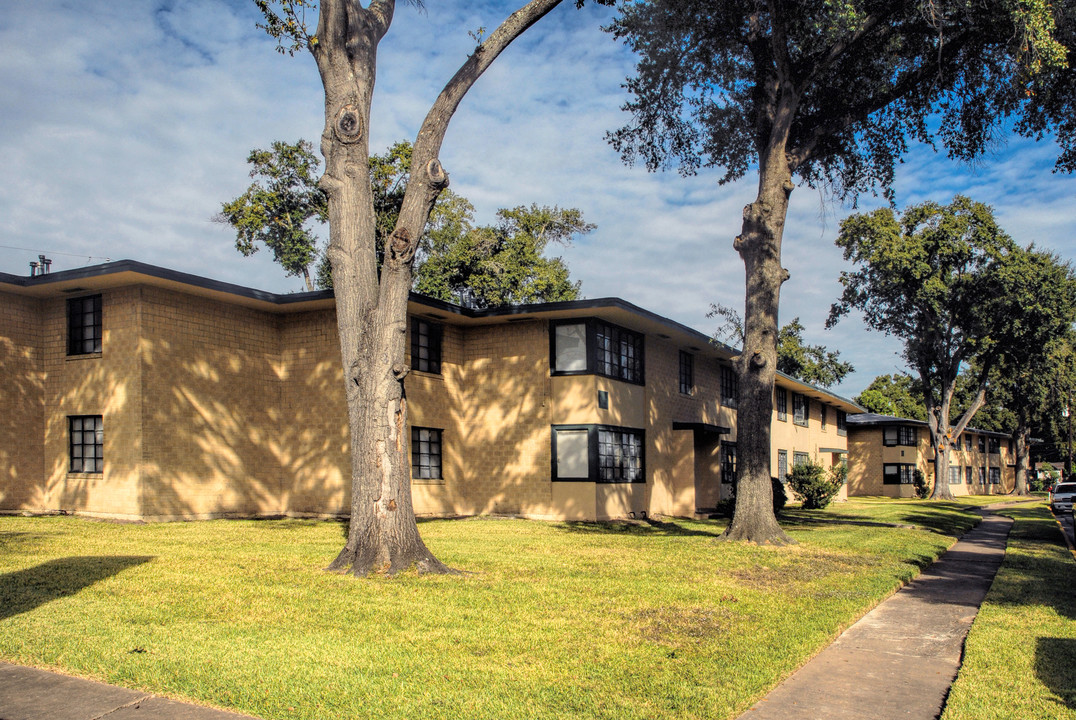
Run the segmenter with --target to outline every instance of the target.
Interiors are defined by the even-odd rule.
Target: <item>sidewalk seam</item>
[[[151,699],[155,696],[151,695],[146,695],[112,709],[101,715],[90,719],[93,720],[103,720],[118,711],[138,706],[142,703]]]

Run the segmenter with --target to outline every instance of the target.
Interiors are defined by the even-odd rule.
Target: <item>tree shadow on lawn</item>
[[[1034,664],[1036,676],[1056,697],[1058,703],[1069,709],[1076,709],[1076,639],[1066,638],[1040,637],[1036,639],[1035,660]]]
[[[785,508],[778,517],[779,523],[787,529],[809,530],[842,525],[899,529],[918,529],[954,537],[958,537],[978,524],[978,513],[973,511],[958,519],[947,513],[930,513],[926,508],[911,510],[894,516],[887,521],[863,515],[849,514],[831,514],[824,510],[805,510],[798,508]]]
[[[649,518],[640,520],[619,520],[600,522],[563,522],[552,525],[557,529],[573,533],[588,534],[669,536],[690,537],[704,537],[719,538],[724,531],[724,525],[708,530],[687,527],[675,521],[665,521]]]
[[[87,556],[55,559],[33,567],[0,575],[0,621],[34,609],[53,600],[73,595],[85,588],[119,573],[124,570],[154,560],[153,556]]]

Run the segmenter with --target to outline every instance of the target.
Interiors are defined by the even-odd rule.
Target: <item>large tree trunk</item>
[[[1021,423],[1013,434],[1015,449],[1015,477],[1014,494],[1021,496],[1029,495],[1030,449],[1030,428],[1025,424]]]
[[[780,290],[789,273],[781,267],[781,243],[792,185],[791,172],[782,143],[765,154],[760,165],[759,191],[755,202],[745,208],[741,235],[736,238],[734,245],[744,262],[746,271],[745,334],[743,353],[734,360],[739,379],[739,391],[737,432],[738,480],[733,518],[723,538],[761,543],[785,544],[794,542],[780,527],[773,512],[770,455],[773,397],[777,360],[778,313]]]
[[[514,39],[559,4],[562,0],[533,0],[510,16],[470,55],[433,104],[413,145],[411,173],[397,225],[382,249],[383,264],[379,271],[372,189],[369,176],[369,123],[378,44],[392,24],[393,0],[375,0],[366,8],[349,0],[322,0],[316,42],[311,46],[325,89],[325,126],[321,142],[327,168],[319,184],[328,196],[330,235],[328,254],[331,263],[346,395],[351,449],[351,513],[347,543],[328,569],[363,575],[373,572],[395,573],[413,567],[420,572],[453,572],[429,552],[419,535],[412,503],[409,454],[411,445],[403,381],[409,370],[406,360],[407,305],[415,253],[436,199],[449,181],[437,157],[450,120],[463,96],[491,63]]]
[[[952,371],[950,377],[946,379],[940,394],[942,401],[940,406],[935,406],[928,398],[927,407],[928,422],[935,451],[934,468],[934,486],[930,499],[935,500],[954,500],[949,483],[949,462],[951,449],[954,439],[958,442],[961,435],[985,401],[986,386],[985,381],[981,383],[976,396],[954,426],[949,421],[952,399],[955,392],[959,360],[951,363]],[[920,377],[929,398],[932,394],[929,376],[921,370]]]

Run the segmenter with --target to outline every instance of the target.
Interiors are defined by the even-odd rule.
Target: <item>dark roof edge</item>
[[[854,416],[849,416],[848,420],[849,424],[868,426],[878,426],[898,424],[922,426],[930,428],[928,422],[916,419],[885,415],[874,413],[864,413]],[[990,436],[996,436],[1002,438],[1010,438],[1011,434],[999,431],[994,431],[968,426],[964,431]]]

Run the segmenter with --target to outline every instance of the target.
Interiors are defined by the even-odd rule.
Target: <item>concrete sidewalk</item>
[[[140,692],[64,675],[0,662],[0,720],[242,720],[249,717],[218,710],[186,704]]]
[[[1003,559],[1012,519],[988,514],[978,527],[970,531],[914,580],[869,613],[742,716],[739,720],[862,720],[887,720],[891,718],[931,720],[938,717],[961,663],[964,640]]]

